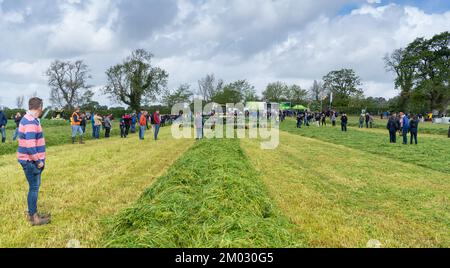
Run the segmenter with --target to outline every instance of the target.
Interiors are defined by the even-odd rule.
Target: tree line
[[[169,76],[168,72],[152,63],[153,54],[143,49],[137,49],[121,62],[109,68],[106,72],[106,84],[101,91],[113,101],[128,106],[128,110],[139,110],[153,105],[169,113],[172,106],[177,103],[192,103],[196,97],[206,102],[215,102],[220,104],[256,101],[276,102],[278,103],[287,102],[293,105],[300,104],[317,111],[332,108],[350,113],[358,113],[363,109],[375,113],[390,111],[402,111],[418,113],[430,112],[436,110],[446,114],[450,101],[449,76],[450,65],[449,32],[444,32],[429,39],[418,38],[405,48],[397,49],[384,57],[386,70],[395,74],[395,86],[400,92],[398,96],[389,100],[384,98],[364,97],[362,80],[353,69],[333,70],[324,76],[321,81],[314,81],[313,86],[307,89],[295,84],[289,85],[281,81],[269,83],[260,97],[248,80],[239,80],[227,84],[221,79],[217,79],[214,74],[209,74],[198,81],[198,88],[194,91],[188,83],[171,90],[167,87]],[[66,61],[54,60],[46,72],[50,89],[50,99],[52,106],[71,111],[76,105],[90,111],[110,109],[93,100],[93,86],[88,82],[92,78],[89,68],[82,60],[74,61]],[[23,108],[24,96],[17,98],[17,108]],[[123,108],[115,108],[118,112]]]

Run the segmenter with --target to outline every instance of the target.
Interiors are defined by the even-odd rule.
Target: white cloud
[[[315,79],[320,80],[328,71],[341,68],[353,68],[362,77],[367,95],[390,97],[395,95],[392,75],[385,71],[382,57],[396,48],[403,47],[418,37],[430,37],[437,33],[450,29],[450,11],[439,14],[426,13],[418,7],[395,4],[383,4],[378,0],[319,0],[315,1],[297,0],[258,0],[256,6],[254,1],[242,0],[212,0],[208,1],[186,0],[151,0],[140,2],[106,0],[102,1],[85,0],[33,1],[0,0],[0,91],[0,96],[7,105],[14,105],[14,95],[25,93],[30,94],[37,89],[45,97],[49,96],[43,72],[55,58],[66,60],[83,59],[91,68],[97,93],[105,81],[105,69],[121,61],[132,49],[141,48],[150,49],[156,56],[155,63],[168,70],[170,74],[169,87],[176,87],[182,83],[191,83],[193,88],[197,88],[197,81],[209,72],[229,82],[239,79],[248,79],[261,92],[267,83],[278,80],[299,84],[307,89]],[[360,6],[344,14],[341,9],[354,4]],[[96,99],[109,105],[105,97],[96,93]]]

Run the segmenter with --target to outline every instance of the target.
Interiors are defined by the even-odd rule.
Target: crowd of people
[[[18,140],[17,158],[24,172],[29,185],[27,200],[28,208],[27,218],[31,225],[36,226],[48,224],[51,220],[51,215],[38,213],[37,203],[42,173],[45,167],[46,153],[45,139],[39,118],[43,111],[43,100],[35,97],[29,100],[29,109],[25,115],[18,113],[14,116],[16,128],[13,138]],[[129,134],[139,132],[139,139],[144,140],[146,131],[152,129],[155,140],[158,140],[159,129],[169,120],[175,119],[169,116],[161,116],[158,110],[152,114],[142,109],[140,112],[126,113],[119,120],[121,138],[127,138]],[[92,135],[95,139],[99,139],[101,130],[104,129],[104,137],[109,139],[114,119],[113,114],[103,115],[97,113],[89,114],[80,112],[80,108],[76,108],[70,118],[72,133],[72,144],[79,135],[79,143],[83,144],[83,136],[86,132],[87,122],[91,121],[92,129]],[[328,117],[335,128],[339,117],[342,131],[347,133],[348,117],[345,113],[339,113],[335,111],[317,112],[310,112],[306,111],[295,113],[280,112],[280,120],[284,121],[287,116],[297,116],[297,128],[308,127],[313,124],[319,127],[326,126]],[[417,136],[420,118],[412,114],[398,113],[392,113],[388,120],[387,127],[389,131],[391,143],[396,143],[397,133],[400,132],[403,138],[403,143],[408,145],[408,132],[411,136],[410,143],[418,144]],[[196,113],[194,120],[194,124],[197,134],[197,139],[203,139],[204,119],[203,113]],[[365,125],[367,129],[374,126],[374,118],[368,113],[360,115],[359,124],[360,129]],[[6,139],[6,126],[8,121],[4,113],[0,110],[0,126],[3,143]],[[184,115],[180,113],[177,118]],[[270,116],[269,113],[262,116]],[[238,116],[235,111],[234,116]]]
[[[135,112],[131,113],[126,113],[121,117],[119,118],[120,138],[126,138],[130,135],[138,132],[140,140],[144,140],[146,131],[151,129],[154,134],[154,139],[158,141],[159,131],[160,127],[165,125],[168,118],[167,116],[161,116],[159,110],[152,114],[143,110],[138,113]],[[72,128],[72,143],[75,143],[78,135],[80,144],[84,144],[83,137],[86,132],[87,121],[90,120],[92,128],[92,137],[95,139],[100,139],[101,134],[101,130],[104,130],[104,138],[110,138],[113,125],[114,116],[112,114],[102,115],[96,112],[91,114],[83,113],[80,112],[80,108],[77,107],[72,115],[71,114],[70,120]]]
[[[388,120],[387,129],[389,131],[390,143],[397,143],[397,134],[398,132],[403,139],[403,144],[408,145],[408,133],[410,136],[409,144],[418,144],[418,131],[420,122],[422,122],[420,115],[408,114],[402,113],[392,113]],[[333,127],[336,126],[337,119],[340,115],[341,129],[343,132],[347,132],[348,128],[348,116],[344,113],[340,114],[336,111],[318,112],[301,112],[295,113],[297,121],[297,128],[302,128],[303,125],[307,127],[314,123],[317,127],[326,126],[327,122],[327,118],[329,118]],[[359,116],[358,125],[360,129],[365,128],[374,128],[374,117],[369,113],[364,113]],[[282,122],[288,114],[285,112],[280,113]]]

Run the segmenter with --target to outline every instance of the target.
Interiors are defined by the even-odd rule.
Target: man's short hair
[[[29,100],[29,110],[37,110],[42,108],[43,106],[43,100],[37,97],[34,97]]]

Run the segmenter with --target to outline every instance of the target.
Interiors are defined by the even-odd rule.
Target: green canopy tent
[[[307,108],[302,105],[295,105],[293,108],[293,110],[307,110]]]
[[[290,103],[281,103],[279,107],[279,109],[283,111],[287,110],[291,110],[291,106]]]

